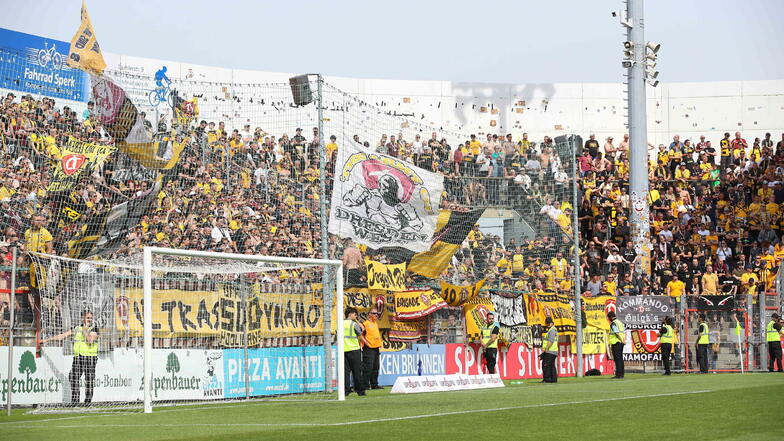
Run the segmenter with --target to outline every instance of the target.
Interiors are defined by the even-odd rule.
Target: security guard
[[[86,309],[82,314],[82,324],[62,333],[43,340],[42,343],[55,340],[62,340],[73,335],[73,359],[71,371],[69,377],[72,398],[71,402],[75,404],[79,403],[80,395],[80,381],[83,374],[85,378],[85,400],[84,404],[89,405],[92,399],[94,387],[95,371],[98,356],[98,329],[93,322],[93,313]]]
[[[778,372],[784,372],[782,365],[782,349],[780,335],[784,334],[781,323],[781,318],[779,314],[774,313],[767,325],[766,330],[766,340],[768,344],[769,358],[768,368],[769,372],[774,372],[774,367],[777,362],[778,365]]]
[[[615,375],[611,378],[620,379],[624,378],[624,372],[623,349],[625,342],[625,328],[622,322],[616,318],[615,312],[610,311],[607,316],[610,323],[610,333],[608,341],[611,347],[612,354],[615,365]]]
[[[364,382],[362,376],[362,356],[361,345],[367,343],[363,335],[363,330],[361,325],[356,322],[357,316],[357,310],[351,306],[345,309],[345,318],[343,323],[344,329],[344,385],[345,395],[347,396],[351,393],[350,380],[353,375],[353,382],[354,390],[360,396],[366,396],[365,391]]]
[[[498,338],[500,331],[499,327],[494,322],[494,313],[487,313],[486,324],[482,329],[482,333],[481,344],[483,351],[488,373],[495,374],[495,369],[497,357],[497,350]]]
[[[674,330],[672,326],[672,317],[666,317],[659,331],[660,343],[662,358],[664,369],[664,375],[671,375],[671,369],[670,359],[673,346],[674,334]]]
[[[557,382],[557,377],[556,362],[558,350],[558,333],[551,317],[547,317],[545,321],[545,326],[549,326],[542,343],[542,353],[540,356],[542,365],[543,379],[542,383],[553,383]]]
[[[697,333],[698,337],[697,346],[697,359],[699,366],[700,373],[708,373],[708,349],[710,341],[709,337],[710,333],[709,327],[706,321],[706,317],[704,313],[700,313],[698,319],[699,327]]]

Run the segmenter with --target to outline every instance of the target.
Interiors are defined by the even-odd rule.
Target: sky
[[[516,83],[585,82],[622,82],[622,45],[626,34],[611,12],[624,7],[622,0],[551,0],[483,1],[399,0],[392,2],[341,0],[255,1],[157,0],[88,0],[87,5],[99,42],[105,52],[216,66],[277,72],[316,72],[332,76],[391,79]],[[784,80],[784,0],[646,0],[645,5],[645,39],[663,44],[658,57],[659,81],[667,82],[758,80]],[[78,27],[81,0],[0,0],[0,27],[62,40],[69,41]]]

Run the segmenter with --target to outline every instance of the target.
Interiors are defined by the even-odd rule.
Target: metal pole
[[[343,314],[344,303],[343,300],[343,269],[342,265],[332,267],[335,269],[336,285],[336,320],[337,324],[336,329],[336,348],[337,370],[336,374],[337,378],[338,398],[339,402],[345,400],[345,383],[344,368],[344,328],[342,322],[338,317]],[[331,354],[331,340],[324,342]],[[332,315],[325,312],[325,318]]]
[[[680,334],[679,338],[680,342],[680,353],[681,369],[685,371],[686,369],[685,359],[686,351],[686,346],[685,342],[688,325],[686,321],[686,310],[688,306],[686,296],[682,295],[680,298],[680,307],[681,305],[680,314],[681,312]]]
[[[143,250],[143,344],[144,358],[143,362],[144,394],[144,413],[152,413],[152,397],[151,393],[152,371],[152,249],[146,246]]]
[[[650,250],[649,191],[648,173],[649,161],[647,146],[646,87],[645,77],[646,45],[644,38],[643,0],[627,0],[627,19],[632,23],[627,32],[628,40],[633,44],[633,64],[628,70],[628,101],[629,109],[628,122],[630,137],[630,172],[629,187],[631,203],[630,214],[633,244],[638,258],[638,264],[635,268],[639,275],[648,278],[651,273]]]
[[[768,352],[765,347],[766,343],[766,328],[765,305],[765,292],[760,292],[755,295],[757,295],[757,302],[759,310],[759,333],[757,334],[758,342],[756,346],[760,356],[760,365],[759,369],[764,371],[768,366]]]
[[[577,150],[578,138],[573,135],[570,139],[570,157],[572,165],[572,186],[573,196],[572,200],[573,210],[572,220],[573,228],[574,267],[573,267],[575,282],[575,308],[577,363],[577,377],[582,377],[584,369],[583,362],[583,339],[582,316],[581,281],[579,238],[578,209],[578,177],[576,155]]]
[[[751,294],[747,294],[746,311],[745,331],[746,343],[746,354],[747,370],[753,370],[753,356],[751,348],[754,337],[753,330],[753,297]]]
[[[244,371],[245,393],[245,399],[248,400],[250,396],[249,360],[248,345],[248,318],[247,295],[247,291],[244,287],[244,275],[240,275],[241,303],[244,318],[242,323],[243,329],[243,341]]]
[[[13,352],[14,340],[13,330],[15,322],[15,302],[17,259],[17,248],[15,245],[12,250],[11,281],[9,299],[9,318],[8,353],[8,357],[7,361],[8,365],[7,378],[7,402],[6,404],[7,416],[11,416],[11,410],[13,383]]]
[[[319,207],[322,259],[329,259],[329,242],[327,220],[326,167],[327,160],[324,141],[323,90],[323,78],[321,74],[317,74],[317,97],[316,101],[317,111],[317,116],[319,160]],[[324,333],[323,331],[325,369],[330,369],[332,361],[331,324],[332,317],[331,312],[334,298],[338,292],[341,299],[337,299],[338,306],[335,318],[338,328],[342,328],[340,317],[343,313],[342,300],[342,267],[324,267],[324,280],[322,280],[322,297],[324,304]],[[342,351],[336,355],[339,360],[343,359]],[[331,289],[333,279],[335,283],[335,290]],[[337,376],[342,376],[344,372],[340,371]],[[325,382],[331,376],[325,375]],[[339,392],[344,394],[344,388]],[[325,387],[332,387],[326,383]]]

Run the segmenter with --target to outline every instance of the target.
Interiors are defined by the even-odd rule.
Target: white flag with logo
[[[346,145],[339,148],[336,165],[329,223],[329,232],[372,248],[399,246],[417,252],[429,250],[436,225],[443,187],[443,176],[414,166],[396,158]]]

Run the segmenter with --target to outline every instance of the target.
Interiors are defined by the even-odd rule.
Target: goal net
[[[141,254],[114,261],[85,261],[40,254],[30,254],[42,301],[42,329],[36,350],[22,351],[19,372],[25,374],[24,363],[42,386],[37,398],[38,411],[141,409],[148,413],[155,406],[235,399],[281,399],[314,400],[338,399],[339,345],[335,311],[342,309],[342,269],[340,261],[259,256],[145,247]]]

